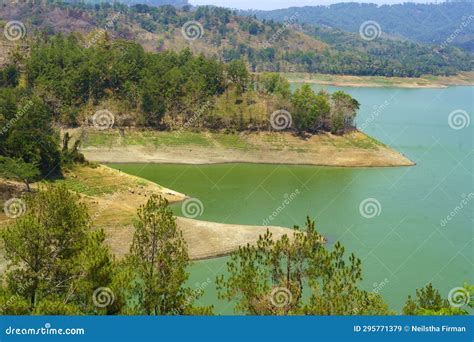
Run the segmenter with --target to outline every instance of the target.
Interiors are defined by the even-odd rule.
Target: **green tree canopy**
[[[1,231],[1,237],[4,245],[8,268],[5,274],[6,288],[1,289],[3,293],[0,297],[3,314],[28,312],[41,314],[104,313],[119,309],[113,306],[107,307],[97,306],[94,291],[98,288],[110,286],[114,274],[113,259],[109,251],[103,244],[106,235],[101,231],[90,231],[89,218],[85,205],[79,202],[79,197],[71,193],[63,186],[49,185],[34,193],[27,193],[21,200],[25,203],[26,213]]]
[[[403,308],[403,314],[408,315],[468,315],[467,311],[461,308],[451,306],[448,300],[443,298],[437,289],[433,287],[432,283],[430,283],[422,288],[416,290],[416,294],[415,299],[409,296]]]
[[[186,269],[189,265],[189,260],[186,243],[176,224],[175,219],[166,199],[154,194],[138,211],[138,220],[135,225],[135,232],[128,257],[128,261],[136,279],[130,292],[139,299],[136,308],[139,313],[150,315],[163,315],[195,313],[192,306],[195,298],[201,294],[184,286],[189,276]]]
[[[217,278],[219,298],[235,302],[235,311],[255,315],[288,315],[295,314],[328,315],[383,314],[388,314],[387,306],[379,295],[367,292],[358,288],[357,284],[362,278],[361,262],[353,254],[346,260],[343,247],[338,243],[332,252],[325,249],[322,237],[317,232],[313,221],[308,218],[305,227],[305,231],[301,231],[296,225],[293,237],[284,236],[279,240],[275,241],[269,232],[260,238],[255,246],[247,245],[231,255],[231,260],[227,262],[228,275],[222,275]],[[304,295],[305,287],[309,288],[309,297]]]
[[[36,165],[28,163],[25,163],[22,159],[18,158],[12,158],[4,157],[0,156],[0,176],[8,179],[12,179],[23,182],[26,185],[27,191],[30,191],[30,183],[37,178],[40,174],[40,172]]]

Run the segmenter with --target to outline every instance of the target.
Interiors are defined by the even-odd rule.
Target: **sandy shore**
[[[227,224],[196,220],[177,216],[176,223],[183,233],[183,236],[187,243],[189,256],[191,260],[199,260],[213,258],[228,255],[237,250],[240,246],[244,246],[248,244],[255,244],[260,236],[265,234],[267,229],[271,232],[274,239],[279,239],[286,234],[291,240],[293,236],[293,230],[288,228],[269,226],[269,227],[232,224]],[[106,242],[115,254],[120,257],[127,253],[132,240],[134,229],[131,225],[124,226],[106,227],[105,229],[107,236]]]
[[[217,145],[210,147],[189,144],[184,146],[123,146],[116,144],[106,147],[87,147],[81,150],[88,160],[103,163],[166,163],[191,164],[242,163],[258,163],[344,167],[381,167],[410,166],[415,164],[398,152],[374,141],[360,132],[350,138],[328,135],[319,135],[313,136],[306,140],[284,133],[272,136],[273,140],[269,141],[267,135],[263,133],[257,133],[245,135],[246,142],[253,148],[241,149],[231,148]]]
[[[134,231],[133,222],[136,217],[137,208],[148,200],[151,194],[159,194],[167,198],[170,203],[174,203],[182,201],[188,197],[184,194],[162,187],[152,182],[114,170],[105,166],[99,166],[94,168],[86,167],[81,167],[66,175],[68,183],[76,184],[87,193],[98,191],[98,185],[105,189],[111,184],[117,184],[117,191],[93,196],[80,192],[82,198],[88,206],[93,227],[103,229],[106,234],[106,244],[110,246],[112,252],[119,257],[124,256],[129,250]],[[224,256],[236,251],[241,246],[256,243],[260,235],[266,234],[267,228],[276,240],[286,234],[291,240],[293,236],[293,229],[271,226],[254,226],[211,222],[181,217],[177,217],[176,221],[188,246],[189,255],[191,260],[197,260]],[[13,196],[18,196],[23,186],[16,182],[7,181],[0,179],[0,187],[2,198],[6,200]],[[0,228],[13,221],[0,211]],[[6,265],[1,248],[0,249],[0,273],[4,270]]]

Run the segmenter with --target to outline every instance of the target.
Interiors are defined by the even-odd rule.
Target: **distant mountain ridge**
[[[465,1],[453,1],[436,4],[421,4],[409,3],[390,5],[381,5],[362,3],[339,3],[328,6],[316,6],[296,7],[267,11],[241,11],[240,14],[255,15],[258,19],[283,21],[295,13],[299,13],[298,23],[303,23],[330,27],[352,32],[359,32],[361,25],[366,21],[374,21],[378,23],[385,34],[400,38],[408,39],[417,42],[436,45],[451,44],[474,52],[474,1]]]

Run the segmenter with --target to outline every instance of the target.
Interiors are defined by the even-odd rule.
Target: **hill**
[[[398,38],[408,39],[412,41],[442,46],[451,45],[474,51],[474,8],[472,0],[465,1],[445,2],[438,4],[423,4],[407,3],[392,5],[384,5],[352,3],[340,3],[327,6],[315,6],[297,7],[268,11],[254,11],[242,13],[254,15],[263,20],[274,20],[283,22],[287,18],[299,12],[299,22],[338,29],[358,33],[362,24],[369,20],[377,22],[384,34]]]
[[[451,46],[437,48],[400,41],[388,40],[382,38],[370,41],[362,38],[358,35],[332,29],[297,25],[304,13],[295,13],[282,23],[271,21],[261,21],[253,17],[240,16],[227,9],[212,7],[199,7],[194,10],[188,8],[178,9],[172,6],[153,7],[145,5],[128,6],[116,3],[112,5],[107,3],[99,5],[58,3],[54,4],[23,4],[7,5],[0,8],[0,18],[4,25],[13,20],[23,23],[27,35],[32,37],[39,32],[45,36],[60,32],[78,32],[89,36],[89,45],[105,34],[114,39],[124,39],[138,42],[148,51],[181,50],[188,47],[194,53],[214,56],[223,61],[244,59],[252,71],[310,72],[315,73],[415,77],[423,74],[448,75],[471,70],[471,55]]]
[[[177,7],[191,6],[187,0],[122,0],[121,3],[128,5],[144,4],[150,6],[158,6],[171,5]],[[85,3],[95,4],[112,3],[117,2],[114,0],[81,0]],[[75,0],[70,0],[65,2],[75,3]]]

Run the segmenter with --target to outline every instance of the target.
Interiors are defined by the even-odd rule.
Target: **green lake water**
[[[363,261],[363,288],[380,292],[393,310],[400,311],[408,295],[429,282],[433,282],[446,298],[449,291],[467,281],[473,284],[473,211],[474,207],[473,158],[474,123],[464,124],[465,114],[457,112],[452,115],[454,121],[450,127],[448,117],[453,111],[464,110],[472,118],[474,103],[474,87],[452,87],[444,89],[348,88],[326,87],[330,92],[341,88],[355,97],[361,104],[357,124],[363,131],[404,154],[418,164],[413,167],[387,168],[339,168],[300,166],[235,164],[195,166],[184,165],[120,164],[110,165],[125,172],[146,178],[203,201],[204,210],[199,219],[227,223],[261,225],[294,191],[300,192],[281,213],[275,216],[271,224],[289,227],[303,224],[307,215],[316,219],[319,231],[329,239],[329,249],[335,241],[339,241]],[[234,311],[229,304],[218,300],[214,285],[215,275],[225,272],[225,257],[193,263],[189,285],[204,288],[206,294],[199,300],[203,304],[214,304],[216,314],[230,314]],[[371,218],[361,216],[360,205],[365,199],[374,199],[381,205],[377,215]],[[181,205],[174,205],[175,214],[181,215]]]

